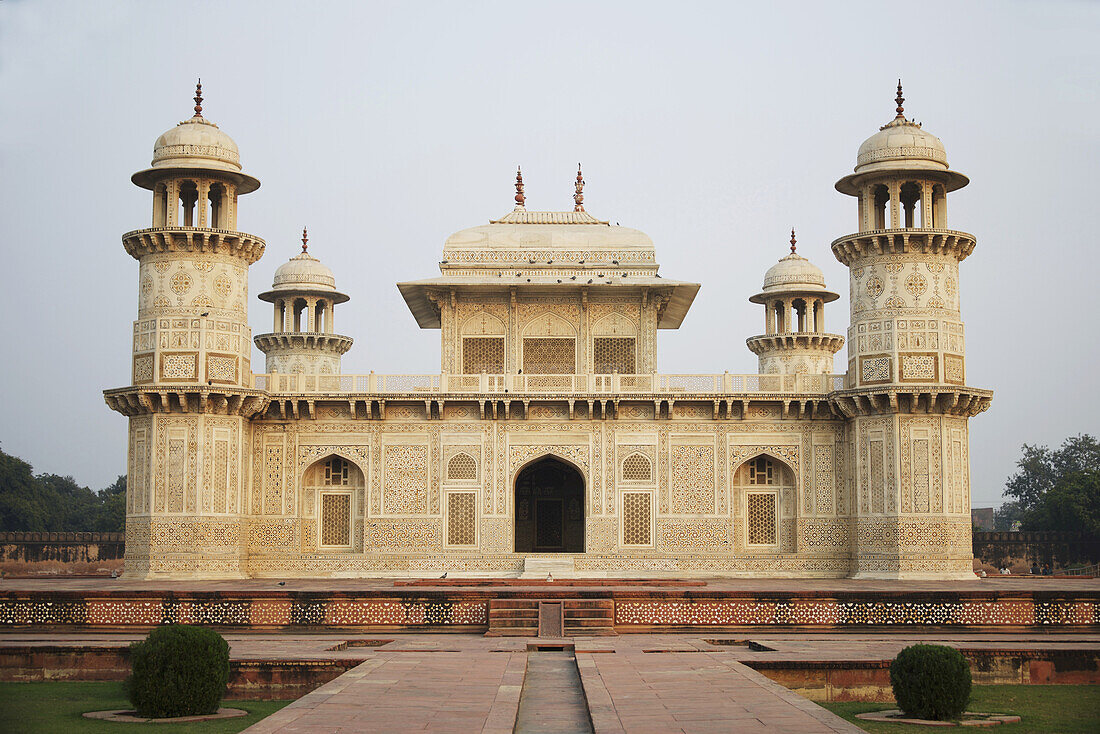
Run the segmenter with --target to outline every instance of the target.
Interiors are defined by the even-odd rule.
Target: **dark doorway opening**
[[[579,471],[568,464],[552,457],[546,457],[527,466],[518,474],[515,484],[515,552],[520,553],[584,553],[584,480]]]

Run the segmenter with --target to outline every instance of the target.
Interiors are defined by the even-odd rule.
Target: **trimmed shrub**
[[[972,681],[969,666],[961,653],[954,648],[940,645],[918,644],[903,649],[891,663],[890,676],[893,693],[899,707],[906,715],[916,718],[936,720],[948,720],[960,718],[970,701]]]
[[[141,716],[160,718],[211,714],[216,712],[227,687],[229,676],[229,646],[217,632],[200,627],[181,625],[170,625],[154,629],[144,641],[133,643],[130,648],[131,674],[126,683],[128,699]]]

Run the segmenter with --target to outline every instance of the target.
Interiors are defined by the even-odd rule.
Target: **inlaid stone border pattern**
[[[823,598],[779,600],[753,599],[684,601],[618,600],[615,606],[615,624],[617,629],[630,626],[663,627],[759,626],[780,625],[845,627],[912,626],[1020,626],[1061,627],[1096,626],[1100,620],[1100,603],[1095,600],[1076,600],[1040,601],[1032,599],[968,600],[840,600]]]
[[[463,627],[480,628],[488,625],[488,600],[384,598],[344,598],[314,593],[294,598],[190,598],[184,597],[60,599],[52,595],[36,595],[30,598],[11,598],[0,600],[0,629],[25,626],[70,625],[95,628],[146,627],[164,624],[189,624],[242,628],[289,627],[353,627],[374,626],[421,629]]]

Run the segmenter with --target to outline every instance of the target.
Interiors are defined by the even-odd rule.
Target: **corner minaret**
[[[259,299],[274,304],[273,332],[255,337],[256,346],[266,355],[266,372],[271,373],[298,374],[340,374],[341,356],[352,347],[352,338],[334,333],[334,305],[350,300],[348,296],[335,290],[334,273],[308,252],[308,233],[303,227],[301,252],[276,270],[271,290],[259,295]]]
[[[135,184],[152,192],[152,226],[123,235],[124,250],[138,261],[138,315],[133,324],[132,385],[104,393],[109,406],[129,417],[129,449],[125,573],[127,577],[240,577],[248,574],[242,567],[244,480],[248,474],[243,449],[248,432],[248,420],[266,408],[268,397],[252,388],[251,342],[247,310],[248,267],[263,255],[264,240],[236,230],[238,196],[257,190],[260,181],[242,171],[236,142],[203,115],[201,84],[196,88],[194,115],[161,135],[155,142],[151,166],[131,176]]]
[[[747,338],[747,347],[759,357],[759,374],[832,374],[834,366],[834,355],[844,345],[843,337],[825,332],[824,305],[838,299],[839,295],[826,289],[822,271],[805,258],[797,254],[795,233],[792,228],[789,253],[766,272],[762,292],[750,297],[749,302],[765,305],[765,334]]]
[[[858,231],[832,242],[833,255],[850,269],[851,320],[848,335],[848,389],[834,394],[834,406],[847,416],[854,478],[853,576],[880,578],[973,578],[967,419],[988,408],[992,393],[966,386],[965,339],[960,309],[959,265],[975,249],[975,236],[947,228],[947,194],[966,186],[969,178],[949,168],[943,143],[905,115],[899,81],[895,117],[860,146],[854,172],[838,181],[835,189],[858,199]]]

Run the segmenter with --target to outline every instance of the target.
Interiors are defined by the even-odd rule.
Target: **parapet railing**
[[[728,374],[421,374],[315,375],[314,374],[253,374],[253,388],[275,394],[336,393],[401,394],[418,393],[441,394],[469,393],[473,394],[536,393],[570,394],[711,394],[756,393],[827,394],[845,387],[845,374],[796,374],[792,375]]]

